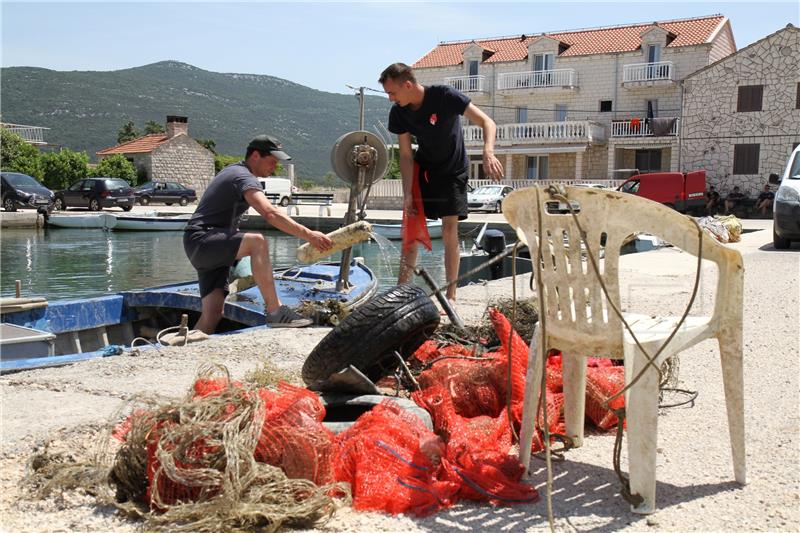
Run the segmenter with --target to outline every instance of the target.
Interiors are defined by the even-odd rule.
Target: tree
[[[146,122],[145,127],[145,134],[151,134],[164,133],[165,131],[164,127],[160,123],[151,120]]]
[[[106,176],[120,178],[125,180],[135,186],[137,183],[137,173],[134,165],[121,154],[115,154],[101,160],[95,168],[91,170],[91,175],[97,177]]]
[[[299,186],[301,190],[307,191],[311,189],[315,186],[315,182],[309,179],[303,179],[299,181]]]
[[[217,155],[216,149],[216,143],[214,140],[210,139],[195,139],[195,141],[216,155]]]
[[[118,132],[117,143],[120,144],[132,140],[141,136],[138,130],[137,130],[133,121],[129,120],[122,126]]]
[[[235,163],[241,160],[241,158],[234,156],[219,154],[215,154],[215,171],[217,173],[227,166],[231,164]]]
[[[324,175],[323,180],[324,185],[330,189],[336,188],[335,187],[336,181],[336,177],[334,173],[329,171]]]
[[[51,189],[56,190],[65,188],[76,181],[85,178],[88,174],[88,166],[89,156],[84,152],[77,152],[67,149],[62,149],[61,151],[47,153],[42,155],[42,163],[44,179],[44,184]]]
[[[400,179],[402,176],[400,171],[399,162],[399,150],[392,150],[391,153],[392,157],[389,160],[389,162],[385,176],[385,179]]]
[[[27,174],[41,181],[43,175],[42,168],[41,155],[38,149],[34,146],[25,141],[22,137],[5,129],[0,129],[0,168],[5,171],[12,171]]]

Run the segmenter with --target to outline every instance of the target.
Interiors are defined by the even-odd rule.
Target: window
[[[611,112],[612,110],[612,101],[610,100],[601,100],[600,103],[600,112]]]
[[[661,45],[648,45],[647,52],[648,58],[647,63],[656,63],[661,61]]]
[[[469,71],[469,76],[477,76],[478,74],[478,68],[479,62],[476,60],[470,60],[468,65]]]
[[[763,85],[753,85],[749,86],[738,86],[738,93],[737,112],[746,112],[761,111],[762,109]]]
[[[527,107],[516,107],[515,118],[517,123],[528,123]]]
[[[554,120],[558,122],[562,122],[567,120],[567,105],[563,104],[556,104],[554,111]]]
[[[647,113],[646,117],[650,119],[658,117],[658,100],[646,100]]]
[[[641,149],[635,151],[635,166],[639,171],[640,173],[657,172],[661,171],[662,151],[661,149]]]
[[[758,174],[759,170],[759,162],[760,144],[736,144],[734,147],[734,153],[733,174]]]
[[[535,54],[533,58],[533,70],[536,72],[544,71],[553,69],[554,54],[550,53],[546,54]]]
[[[527,156],[527,170],[526,177],[529,179],[540,179],[538,180],[548,179],[549,156]]]

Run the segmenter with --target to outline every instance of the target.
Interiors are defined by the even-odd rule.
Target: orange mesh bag
[[[528,503],[536,502],[539,498],[538,493],[534,487],[519,482],[525,469],[515,456],[495,451],[485,451],[461,455],[458,465],[448,460],[443,460],[443,469],[447,478],[456,480],[462,484],[458,496],[462,498],[477,501],[488,501],[494,505]]]
[[[586,392],[586,403],[585,412],[587,417],[597,426],[602,429],[610,429],[618,425],[618,417],[609,409],[604,407],[604,402],[613,395],[620,391],[625,385],[625,379],[624,366],[602,366],[587,368]],[[614,409],[624,407],[624,394],[610,403],[609,408]]]
[[[455,413],[465,417],[471,417],[483,415],[497,416],[500,412],[505,403],[505,397],[504,390],[498,390],[496,383],[499,379],[497,366],[493,360],[484,361],[442,360],[418,376],[418,381],[422,390],[437,386],[449,391],[449,398]]]
[[[437,478],[444,446],[441,440],[428,430],[417,417],[402,410],[394,402],[385,401],[360,417],[353,426],[337,437],[337,452],[333,462],[336,480],[351,483],[354,509],[386,512],[393,514],[410,512],[416,515],[426,515],[453,504],[459,484]]]
[[[257,443],[254,456],[257,461],[280,467],[289,478],[296,479],[300,478],[307,479],[318,485],[328,484],[333,480],[332,458],[334,450],[334,436],[322,423],[326,412],[316,393],[281,382],[276,393],[263,388],[258,391],[266,406],[266,414],[261,434]]]

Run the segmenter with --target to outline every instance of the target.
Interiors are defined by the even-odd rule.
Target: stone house
[[[781,173],[792,150],[800,141],[800,29],[790,24],[784,28],[744,48],[733,54],[686,77],[684,87],[682,137],[682,169],[705,168],[709,184],[716,186],[724,195],[737,185],[752,197],[760,192],[771,173]]]
[[[140,175],[145,175],[147,180],[161,180],[176,181],[188,187],[195,189],[199,198],[215,174],[214,154],[188,135],[188,118],[181,116],[167,116],[166,133],[149,134],[97,152],[96,155],[100,158],[115,154],[122,154],[133,163]]]
[[[722,14],[706,17],[507,37],[440,43],[413,65],[420,84],[448,84],[465,93],[498,124],[495,152],[504,166],[507,180],[541,179],[601,180],[625,177],[618,169],[638,168],[641,172],[679,169],[681,81],[690,74],[729,55],[736,50],[730,23]],[[464,124],[464,134],[471,162],[470,177],[483,178],[481,128]]]

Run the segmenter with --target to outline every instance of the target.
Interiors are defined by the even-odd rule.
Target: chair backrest
[[[622,322],[609,305],[590,263],[581,257],[590,252],[597,262],[609,296],[620,310],[619,267],[620,249],[628,238],[637,233],[652,234],[695,256],[698,252],[698,230],[693,221],[674,210],[655,202],[630,194],[607,190],[572,187],[563,188],[563,193],[579,210],[577,217],[584,232],[587,249],[583,249],[578,227],[570,213],[558,208],[559,201],[552,197],[547,189],[533,187],[514,191],[503,201],[503,213],[522,241],[528,245],[534,263],[542,246],[542,280],[544,294],[538,296],[545,304],[549,346],[586,355],[622,357]],[[718,264],[719,272],[713,322],[729,318],[729,325],[741,324],[741,296],[743,281],[742,259],[738,251],[724,247],[704,231],[700,233],[703,240],[702,257]],[[731,305],[729,295],[734,297],[739,296],[739,306]],[[540,211],[543,239],[538,235]]]

